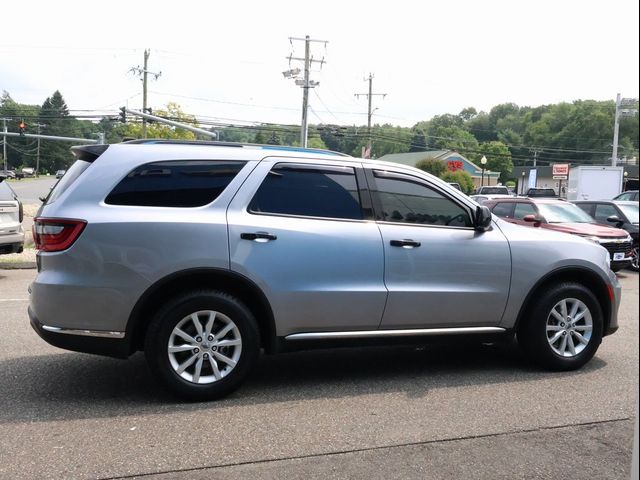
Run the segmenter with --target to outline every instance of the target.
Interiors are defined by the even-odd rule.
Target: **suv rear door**
[[[294,159],[266,158],[259,164],[232,200],[227,212],[231,269],[253,280],[267,296],[273,310],[278,337],[301,332],[376,329],[380,322],[387,294],[383,281],[384,261],[381,235],[371,216],[370,199],[362,172],[356,162],[304,161]]]
[[[494,326],[500,323],[508,296],[511,274],[511,257],[507,240],[499,229],[492,228],[484,232],[477,231],[472,227],[471,207],[450,195],[444,190],[422,178],[385,167],[384,171],[373,168],[366,170],[373,198],[376,216],[383,239],[385,256],[385,284],[389,293],[380,329],[478,326]]]

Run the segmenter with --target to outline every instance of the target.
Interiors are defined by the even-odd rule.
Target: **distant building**
[[[566,191],[567,181],[562,181],[553,178],[552,166],[541,166],[539,165],[535,167],[531,166],[521,166],[515,167],[511,175],[517,182],[516,191],[519,194],[524,194],[529,187],[530,177],[533,175],[531,170],[535,170],[535,186],[539,188],[553,188],[558,195],[566,197]],[[631,164],[625,164],[620,166],[624,166],[624,179],[623,190],[638,189],[638,166]],[[575,162],[572,166],[576,166]]]
[[[416,152],[392,154],[388,154],[378,158],[378,160],[392,162],[415,167],[417,163],[423,160],[430,159],[438,160],[443,162],[448,170],[454,172],[459,170],[463,170],[470,174],[477,188],[481,186],[482,178],[482,168],[478,166],[457,152],[452,150],[433,150],[435,151]],[[500,173],[484,170],[484,185],[498,185]]]

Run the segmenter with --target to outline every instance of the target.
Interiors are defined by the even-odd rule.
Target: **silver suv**
[[[6,181],[4,177],[0,171],[0,254],[19,253],[23,251],[24,239],[24,232],[22,227],[23,215],[23,206],[14,191]]]
[[[511,225],[499,219],[445,182],[414,168],[372,160],[357,159],[331,152],[279,147],[232,144],[190,144],[161,141],[138,141],[130,143],[73,148],[77,160],[48,196],[34,221],[38,274],[32,285],[29,311],[32,327],[49,343],[67,349],[125,358],[142,349],[155,376],[173,392],[191,399],[216,399],[236,389],[257,361],[261,349],[268,353],[320,346],[350,345],[384,341],[425,342],[434,337],[453,336],[489,341],[517,339],[532,360],[547,368],[564,371],[579,368],[593,357],[603,337],[616,331],[620,289],[604,247],[574,236]]]

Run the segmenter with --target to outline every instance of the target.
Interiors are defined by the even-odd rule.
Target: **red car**
[[[632,260],[632,239],[626,231],[620,229],[598,225],[594,219],[575,205],[564,200],[545,198],[513,198],[488,200],[483,205],[487,207],[497,216],[508,222],[525,226],[539,227],[580,236],[600,244],[609,251],[611,258],[611,270],[617,271],[630,265]]]

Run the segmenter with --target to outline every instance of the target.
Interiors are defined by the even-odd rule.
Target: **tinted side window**
[[[331,167],[304,165],[278,164],[271,170],[257,191],[249,206],[249,212],[346,219],[363,219],[359,198],[357,182],[354,169],[349,167]]]
[[[501,202],[496,204],[491,212],[500,217],[505,218],[513,218],[514,204],[513,202]]]
[[[532,204],[526,203],[516,203],[515,207],[514,216],[515,219],[523,219],[527,215],[532,215],[537,216],[538,214],[535,208]]]
[[[597,204],[595,211],[595,219],[600,223],[608,224],[607,218],[614,215],[619,217],[620,215],[615,207],[611,205],[603,204]]]
[[[209,204],[217,198],[242,168],[246,162],[230,161],[223,162],[217,161],[205,161],[174,161],[149,163],[138,167],[129,173],[113,190],[107,197],[105,203],[115,205],[150,206],[161,207],[196,207]]]
[[[385,221],[416,224],[439,225],[466,227],[472,226],[471,218],[465,209],[440,193],[422,184],[407,179],[389,178],[379,177],[374,170],[377,192],[382,208],[382,217]]]

